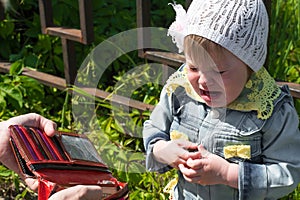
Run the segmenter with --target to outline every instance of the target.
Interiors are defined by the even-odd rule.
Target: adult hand
[[[49,199],[50,200],[98,200],[102,198],[102,191],[100,186],[96,186],[88,185],[90,186],[82,185],[77,185],[60,191],[52,195]]]
[[[14,157],[13,152],[9,143],[10,135],[10,133],[8,127],[11,125],[22,125],[36,127],[41,129],[45,131],[48,136],[52,136],[55,134],[56,124],[50,120],[49,120],[45,118],[40,115],[33,113],[28,113],[30,114],[26,114],[14,117],[6,121],[0,122],[0,162],[2,163],[9,168],[17,173],[24,179],[26,183],[32,190],[36,190],[38,185],[36,179],[34,179],[23,177],[19,169],[17,162]]]
[[[198,155],[196,153],[187,160],[185,165],[181,164],[180,163],[179,168],[183,175],[186,180],[193,183],[197,183],[203,185],[225,184],[238,189],[238,165],[236,164],[230,163],[221,157],[216,155],[209,152],[200,144]]]
[[[187,141],[183,139],[179,139],[177,140],[165,141],[163,140],[157,141],[154,146],[153,151],[154,156],[157,161],[167,164],[173,167],[178,169],[178,165],[181,164],[185,164],[187,159],[195,153],[187,151],[189,150],[193,150],[197,149],[197,144]]]

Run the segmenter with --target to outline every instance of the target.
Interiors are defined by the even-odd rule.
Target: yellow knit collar
[[[257,117],[260,119],[268,119],[272,114],[274,107],[274,100],[278,98],[281,92],[280,88],[277,86],[275,81],[263,66],[258,72],[252,74],[245,86],[239,97],[233,102],[226,107],[233,110],[244,111],[257,111]],[[187,77],[187,72],[185,67],[180,72],[179,70],[169,77],[166,84],[166,90],[168,95],[174,92],[178,86],[184,87],[187,94],[189,96],[197,101],[204,103],[204,101],[194,90]]]

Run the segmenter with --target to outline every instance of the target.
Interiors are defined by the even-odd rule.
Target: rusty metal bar
[[[80,21],[80,25],[82,37],[82,43],[85,44],[90,44],[94,39],[93,25],[92,14],[92,0],[79,0],[79,7]]]
[[[122,105],[129,106],[130,108],[134,108],[143,111],[149,110],[153,110],[154,106],[154,105],[149,104],[122,96],[113,94],[110,93],[99,89],[83,87],[79,87],[79,89],[80,89],[91,95],[94,95],[99,98],[103,99],[107,99],[115,103]],[[35,79],[43,84],[48,86],[57,88],[60,90],[66,90],[66,88],[68,92],[73,92],[73,90],[68,87],[66,83],[65,79],[56,76],[30,69],[25,67],[22,72],[22,74]],[[11,63],[4,62],[0,62],[0,73],[9,73],[11,65]]]
[[[128,106],[131,108],[135,108],[142,111],[151,110],[153,110],[155,106],[150,104],[143,103],[143,102],[128,98],[129,97],[119,96],[121,95],[112,94],[108,92],[101,90],[93,88],[86,88],[82,87],[79,89],[81,89],[88,93],[94,95],[95,93],[95,96],[100,98],[102,99],[106,99],[118,104]]]
[[[136,14],[137,22],[137,28],[149,27],[151,26],[150,21],[151,23],[150,16],[150,10],[151,4],[150,0],[136,0],[136,10],[137,16]],[[151,37],[150,32],[145,30],[146,29],[139,29],[137,35],[138,33],[138,46],[140,47],[144,47],[149,46],[149,41],[151,41]],[[143,58],[145,53],[145,49],[139,49],[138,52],[138,56]]]
[[[284,85],[288,85],[292,96],[295,98],[300,99],[300,84],[296,83],[286,82],[277,82],[277,85],[281,86]]]
[[[66,81],[67,85],[73,85],[75,81],[77,73],[76,62],[75,45],[74,41],[66,39],[67,38],[61,38],[63,53],[64,68],[65,76]]]
[[[176,68],[180,67],[184,62],[185,64],[185,58],[183,55],[175,53],[158,51],[146,51],[145,54],[145,58],[156,62],[161,63],[165,65],[171,66]]]
[[[39,0],[40,19],[41,23],[42,31],[43,34],[47,34],[55,36],[64,37],[69,39],[75,41],[85,44],[87,44],[91,43],[94,39],[93,27],[92,12],[92,0],[78,0],[79,5],[80,27],[82,29],[77,29],[66,27],[59,27],[53,23],[53,12],[51,0]]]
[[[54,26],[53,21],[53,17],[52,4],[50,0],[39,0],[39,8],[40,16],[41,30],[43,34],[47,34],[47,27],[52,27]]]
[[[61,90],[65,90],[67,87],[65,79],[42,72],[39,72],[28,68],[24,68],[22,72],[22,74],[35,79],[46,85],[57,88]],[[152,105],[141,102],[124,97],[116,95],[113,94],[111,100],[116,103],[118,103],[124,105],[128,105],[128,101],[129,103],[129,107],[135,108],[141,110],[153,110],[154,106]],[[278,86],[287,85],[288,85],[290,89],[292,96],[297,99],[300,99],[300,84],[296,83],[284,82],[276,82]],[[94,94],[95,92],[97,98],[98,97],[104,99],[105,99],[109,96],[111,96],[111,94],[105,91],[100,90],[96,89],[96,93],[94,88],[80,88],[82,89],[90,94]],[[0,72],[3,73],[9,73],[11,63],[4,62],[0,62]]]
[[[138,50],[138,56],[144,58],[155,61],[160,62],[164,64],[177,67],[181,65],[182,63],[182,58],[179,54],[178,56],[171,53],[167,53],[144,48]],[[150,12],[151,8],[151,0],[136,0],[136,10],[137,16],[136,14],[137,22],[137,28],[151,27],[151,16]],[[139,29],[138,34],[138,46],[141,47],[146,47],[150,45],[151,40],[151,36],[150,32],[144,29]],[[185,3],[187,9],[192,1],[192,0],[186,0]]]
[[[4,6],[0,1],[0,21],[4,20],[5,16]]]
[[[46,30],[46,34],[53,36],[57,36],[61,38],[66,38],[66,39],[78,42],[83,43],[82,40],[83,42],[82,34],[80,29],[69,28],[61,27],[47,27]]]
[[[22,71],[22,75],[26,75],[27,76],[35,79],[45,85],[52,87],[54,87],[60,90],[65,90],[66,88],[66,86],[65,79],[49,74],[30,69],[25,67]],[[3,73],[9,73],[11,65],[11,63],[5,62],[0,62],[0,72]]]
[[[39,0],[40,20],[41,21],[42,33],[54,36],[57,36],[61,38],[63,51],[64,71],[67,85],[73,85],[75,81],[77,73],[76,60],[76,54],[74,44],[75,41],[83,44],[87,44],[91,43],[94,39],[93,27],[92,12],[92,0],[78,0],[79,5],[80,25],[81,29],[77,29],[65,27],[61,27],[57,26],[53,23],[53,12],[51,0]]]

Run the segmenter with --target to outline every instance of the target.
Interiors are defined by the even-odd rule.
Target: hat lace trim
[[[257,117],[260,119],[268,119],[272,114],[274,107],[274,100],[278,98],[281,92],[280,88],[277,86],[275,81],[263,66],[258,72],[253,73],[244,88],[240,95],[237,99],[226,107],[233,110],[244,111],[257,111]],[[185,66],[182,71],[178,71],[171,75],[167,81],[166,86],[166,91],[168,95],[169,95],[175,91],[177,87],[183,87],[185,90],[188,96],[195,100],[204,103],[206,102],[195,92],[187,77],[187,72]]]

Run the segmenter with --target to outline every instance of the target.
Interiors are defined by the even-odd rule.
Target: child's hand
[[[238,165],[230,163],[224,159],[214,154],[210,153],[201,145],[199,147],[199,151],[201,154],[200,158],[193,157],[193,156],[188,159],[185,164],[179,164],[179,168],[183,175],[186,180],[193,183],[197,183],[203,185],[225,184],[238,189]]]
[[[161,140],[155,143],[153,150],[153,153],[156,160],[163,163],[167,164],[173,167],[178,169],[178,165],[181,164],[185,164],[187,159],[196,153],[192,153],[187,150],[197,150],[198,147],[197,144],[181,139],[177,139],[179,140],[175,140],[167,141]]]

